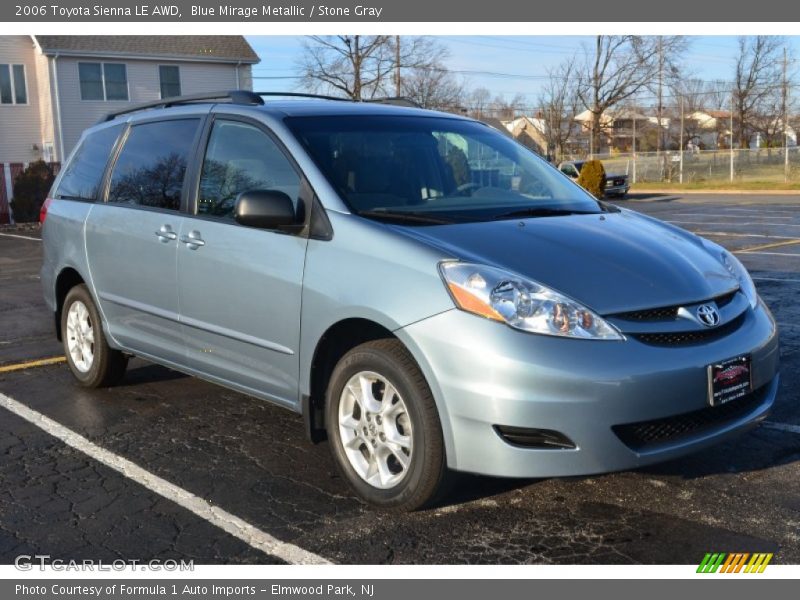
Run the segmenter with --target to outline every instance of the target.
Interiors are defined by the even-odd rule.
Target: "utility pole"
[[[633,110],[633,115],[632,122],[633,120],[632,137],[632,156],[633,160],[632,175],[632,183],[635,184],[637,180],[637,176],[636,167],[637,163],[636,158],[636,116],[637,118],[636,110],[636,106],[634,103]]]
[[[788,115],[787,111],[788,97],[788,85],[787,76],[788,60],[786,47],[783,48],[783,71],[782,94],[782,120],[784,143],[784,173],[785,183],[788,183],[790,172],[788,134]]]
[[[684,99],[681,95],[681,111],[680,134],[680,148],[679,179],[679,183],[683,184],[684,158]]]
[[[733,123],[734,101],[734,95],[732,90],[731,96],[730,117],[730,181],[733,182],[734,180],[734,140]]]
[[[395,82],[396,86],[396,97],[401,97],[401,53],[401,45],[400,36],[396,34],[395,38],[396,52],[395,56],[396,64]]]
[[[659,155],[663,146],[663,122],[662,118],[663,114],[663,68],[664,64],[663,49],[663,36],[658,36],[658,105],[657,109],[658,123],[657,150],[657,155]]]

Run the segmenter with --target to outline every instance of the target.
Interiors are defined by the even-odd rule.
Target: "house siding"
[[[96,57],[78,58],[61,56],[57,62],[60,105],[63,124],[64,152],[67,156],[78,141],[83,130],[94,124],[109,112],[121,109],[133,104],[160,99],[159,64],[179,65],[182,95],[209,91],[235,89],[236,85],[236,66],[232,64],[185,62],[178,60],[101,59]],[[124,63],[127,67],[129,101],[81,101],[78,62],[102,62]],[[250,65],[241,65],[239,69],[239,86],[244,89],[251,89],[252,81]]]
[[[37,82],[37,66],[34,45],[30,36],[4,36],[0,37],[0,64],[24,64],[25,70],[28,105],[8,105],[0,104],[0,163],[21,162],[29,162],[41,157],[42,140],[41,135],[40,94]],[[34,150],[34,144],[39,150]]]

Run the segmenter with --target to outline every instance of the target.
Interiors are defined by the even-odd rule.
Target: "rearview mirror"
[[[237,196],[235,204],[234,217],[239,224],[250,227],[268,229],[295,229],[302,226],[298,219],[292,200],[286,193],[278,190],[250,190],[241,193]]]

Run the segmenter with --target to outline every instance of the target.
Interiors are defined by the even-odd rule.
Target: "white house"
[[[9,36],[0,36],[0,163],[27,162],[41,158],[49,162],[60,162],[70,152],[83,130],[109,111],[131,104],[182,94],[238,88],[252,89],[251,66],[260,60],[243,36]]]
[[[1,35],[0,40],[0,223],[9,222],[9,206],[14,178],[28,163],[39,159],[58,164],[68,156],[84,129],[98,121],[106,113],[134,104],[183,94],[232,89],[252,89],[251,67],[260,60],[243,36],[55,36]]]

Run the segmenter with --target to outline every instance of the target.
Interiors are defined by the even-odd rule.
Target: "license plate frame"
[[[708,402],[710,406],[714,407],[723,405],[752,393],[753,389],[752,372],[752,355],[745,354],[707,365],[708,393]]]

